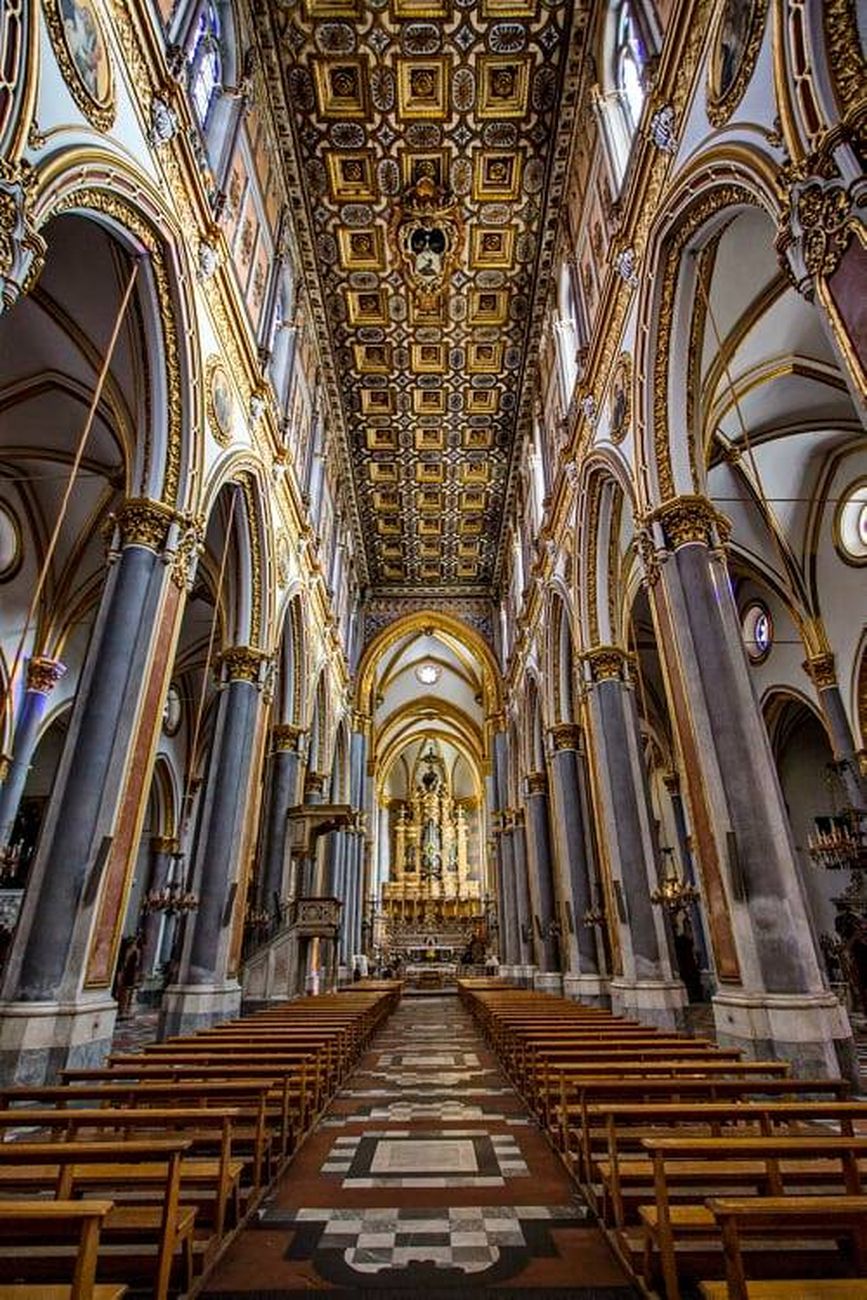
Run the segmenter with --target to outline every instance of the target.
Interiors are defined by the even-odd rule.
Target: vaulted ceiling
[[[569,138],[569,48],[575,37],[571,0],[301,0],[295,3],[256,5],[263,61],[271,86],[291,192],[296,196],[295,224],[343,449],[371,586],[390,589],[486,592],[494,579],[514,446],[531,414],[530,364],[537,341]]]

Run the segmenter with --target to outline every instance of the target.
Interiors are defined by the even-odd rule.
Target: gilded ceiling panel
[[[555,149],[563,153],[558,117],[573,16],[569,0],[284,0],[258,10],[262,40],[280,84],[289,175],[299,177],[315,275],[321,288],[321,326],[343,415],[371,581],[375,587],[483,588],[493,582],[513,446],[528,397],[522,390],[536,315],[534,293],[554,196],[549,184]]]

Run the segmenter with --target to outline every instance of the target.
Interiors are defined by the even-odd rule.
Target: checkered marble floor
[[[630,1300],[634,1295],[578,1192],[455,996],[404,1000],[330,1106],[260,1210],[255,1224],[240,1234],[212,1276],[203,1294],[227,1299],[259,1292],[274,1297],[321,1289],[359,1296],[410,1292],[438,1300],[440,1293],[520,1288],[536,1297],[549,1288],[578,1300]]]

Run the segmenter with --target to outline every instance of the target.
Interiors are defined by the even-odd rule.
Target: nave
[[[584,1202],[466,1010],[455,996],[404,996],[252,1224],[238,1238],[211,1277],[203,1294],[215,1297],[283,1297],[325,1288],[394,1298],[424,1295],[451,1298],[520,1287],[522,1296],[548,1295],[575,1300],[631,1300],[635,1295]]]

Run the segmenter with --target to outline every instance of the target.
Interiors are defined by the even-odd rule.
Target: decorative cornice
[[[26,690],[46,695],[50,694],[56,684],[65,674],[67,670],[65,665],[60,661],[48,657],[38,656],[30,659],[27,665],[26,674]]]
[[[803,668],[813,682],[818,692],[838,686],[837,680],[834,655],[830,652],[823,652],[810,657],[803,662]]]
[[[553,751],[574,750],[579,750],[581,735],[581,729],[579,725],[574,723],[559,723],[550,727],[548,731]]]
[[[220,657],[220,662],[225,671],[225,680],[230,681],[244,681],[257,684],[261,682],[262,673],[265,666],[270,660],[269,654],[261,649],[246,645],[227,648]]]

